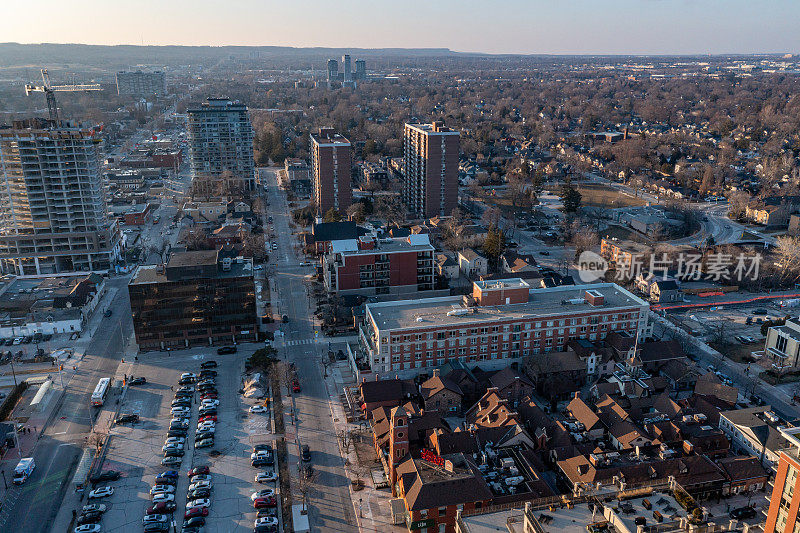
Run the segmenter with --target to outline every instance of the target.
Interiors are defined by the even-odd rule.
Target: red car
[[[201,395],[201,399],[218,399],[218,395],[215,393],[207,393]]]
[[[276,498],[273,496],[263,498],[258,498],[253,501],[253,505],[254,509],[258,509],[276,507],[277,503]]]
[[[292,386],[292,391],[296,393],[301,391],[301,388],[299,382],[300,381],[294,380]]]
[[[184,519],[187,520],[194,517],[206,517],[209,513],[209,509],[206,507],[194,507],[187,509],[184,515]]]
[[[188,477],[192,477],[198,475],[202,475],[209,474],[210,470],[208,466],[204,465],[200,466],[195,467],[188,472]]]
[[[173,513],[176,508],[176,504],[173,502],[160,502],[154,504],[150,506],[146,509],[146,515],[162,514]]]
[[[209,421],[216,422],[217,422],[217,416],[215,415],[206,415],[198,418],[199,422]]]

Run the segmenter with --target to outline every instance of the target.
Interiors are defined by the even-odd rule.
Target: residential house
[[[488,262],[486,258],[471,248],[467,248],[458,252],[458,263],[461,274],[469,278],[473,278],[486,275],[488,271]]]
[[[434,369],[434,375],[420,385],[420,392],[425,410],[438,410],[449,414],[456,413],[460,413],[461,409],[463,394],[459,386],[447,377],[440,376],[438,369]]]

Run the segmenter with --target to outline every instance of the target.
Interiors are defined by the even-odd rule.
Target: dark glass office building
[[[128,286],[136,340],[141,350],[176,349],[200,345],[218,345],[257,341],[257,321],[253,267],[251,260],[238,257],[223,257],[225,252],[212,250],[174,253],[166,265],[147,265],[138,267]]]

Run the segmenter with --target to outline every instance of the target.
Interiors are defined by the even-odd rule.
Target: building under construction
[[[64,121],[30,119],[14,122],[12,127],[0,127],[0,237],[0,268],[3,272],[24,275],[50,274],[77,271],[104,271],[109,270],[120,255],[120,234],[117,222],[108,215],[105,184],[100,165],[100,141],[94,130]]]

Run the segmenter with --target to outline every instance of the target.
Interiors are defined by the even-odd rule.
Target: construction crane
[[[33,92],[45,92],[50,120],[58,121],[58,108],[54,92],[100,91],[103,88],[98,84],[82,84],[60,85],[51,85],[50,78],[47,69],[41,69],[43,85],[39,86],[32,84],[26,84],[25,89],[26,95],[30,95]]]

